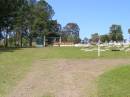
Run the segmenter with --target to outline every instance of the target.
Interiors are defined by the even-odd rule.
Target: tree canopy
[[[91,35],[91,40],[92,42],[96,42],[97,43],[99,39],[100,36],[101,43],[102,41],[103,43],[106,42],[110,42],[111,41],[116,42],[120,42],[124,40],[123,36],[123,32],[121,26],[122,25],[113,24],[110,28],[109,33],[107,34],[101,35],[99,36],[98,33],[95,33]],[[128,31],[129,33],[129,30]]]
[[[48,29],[54,29],[53,25],[51,24],[49,25],[52,25],[48,27],[48,23],[51,22],[53,22],[52,18],[54,14],[54,11],[52,7],[45,0],[41,0],[37,2],[32,2],[34,3],[29,2],[32,0],[1,0],[0,3],[3,6],[0,6],[0,34],[2,37],[2,32],[4,32],[6,36],[4,38],[5,47],[7,47],[10,38],[13,38],[14,45],[21,45],[22,47],[22,43],[23,35],[24,35],[28,37],[28,41],[30,41],[30,47],[32,43],[32,40],[33,36],[38,35],[43,36],[43,35],[48,33],[46,32],[50,30]]]
[[[92,42],[97,43],[98,43],[100,37],[98,33],[95,33],[91,35],[91,38]]]
[[[79,24],[73,23],[69,23],[62,29],[62,33],[63,41],[68,41],[77,43],[80,42],[79,34],[80,30],[79,26],[77,25]]]
[[[113,24],[110,28],[109,37],[110,35],[110,40],[118,42],[119,41],[123,41],[123,34],[122,30],[121,25],[117,25]]]

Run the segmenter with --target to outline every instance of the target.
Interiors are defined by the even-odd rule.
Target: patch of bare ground
[[[22,81],[18,83],[18,85],[12,91],[9,95],[8,97],[42,97],[46,96],[59,97],[97,97],[97,92],[96,88],[95,79],[105,71],[110,69],[116,66],[119,66],[123,64],[129,64],[130,62],[130,60],[128,59],[91,59],[87,60],[77,59],[57,59],[51,60],[47,59],[49,60],[42,60],[34,62],[31,69]]]

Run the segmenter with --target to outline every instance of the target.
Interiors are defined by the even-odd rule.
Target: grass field
[[[34,48],[16,49],[9,49],[3,50],[5,49],[0,49],[0,83],[0,97],[2,97],[10,91],[11,87],[15,85],[25,74],[31,66],[31,63],[36,60],[41,59],[60,59],[58,58],[65,59],[89,59],[98,58],[97,56],[97,52],[85,52],[80,50],[80,48],[76,48],[64,47],[62,48]],[[100,58],[130,58],[130,53],[123,52],[115,52],[109,51],[107,52],[102,52]]]
[[[130,97],[130,66],[123,66],[125,67],[120,67],[112,70],[103,74],[100,78],[98,82],[99,97]]]

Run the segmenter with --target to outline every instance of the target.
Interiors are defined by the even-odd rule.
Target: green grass
[[[98,96],[101,97],[130,97],[130,66],[125,66],[117,68],[105,73],[99,78],[98,83],[98,91],[99,89],[98,93]]]
[[[60,59],[58,58],[64,59],[62,58],[71,59],[91,59],[98,58],[97,56],[97,52],[85,52],[80,50],[80,48],[64,47],[61,48],[57,47],[51,48],[52,47],[48,48],[34,48],[16,49],[9,49],[3,50],[5,49],[0,49],[0,97],[2,97],[9,92],[12,88],[12,86],[15,86],[18,81],[22,79],[22,78],[31,66],[31,63],[36,60],[41,59]],[[113,52],[109,51],[107,52],[102,52],[100,58],[130,58],[130,53],[120,52]]]

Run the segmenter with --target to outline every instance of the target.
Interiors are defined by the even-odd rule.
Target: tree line
[[[98,43],[100,38],[100,42],[104,43],[107,42],[107,43],[110,42],[123,42],[125,40],[123,36],[123,33],[121,25],[113,24],[112,25],[109,29],[110,29],[108,34],[100,35],[98,34],[100,33],[95,33],[91,35],[91,39],[85,38],[84,37],[84,42],[89,42]],[[128,29],[129,35],[130,33],[130,29]]]
[[[65,40],[67,35],[67,39],[70,35],[71,34],[66,34],[65,35],[66,31],[70,31],[76,33],[75,31],[79,32],[79,28],[77,24],[73,23],[71,23],[70,28],[64,28],[68,30],[64,31],[63,31],[61,26],[62,25],[58,23],[57,20],[53,20],[52,17],[53,17],[55,13],[52,7],[46,0],[42,0],[35,2],[37,3],[30,2],[33,0],[0,0],[0,4],[3,6],[0,6],[0,40],[3,40],[4,46],[5,47],[22,47],[26,46],[26,47],[30,46],[31,48],[34,37],[35,39],[38,37],[45,38],[43,37],[49,34],[47,33],[57,33],[63,37],[62,40],[67,41],[69,40]],[[75,38],[74,42],[75,41],[80,38],[79,37],[78,35],[72,34],[73,35],[71,36]],[[74,38],[69,38],[72,40]]]
[[[51,25],[54,25],[58,22],[57,21],[51,20],[52,16],[54,15],[54,11],[50,5],[45,1],[44,0],[40,0],[37,4],[33,4],[33,2],[28,2],[28,0],[1,0],[0,3],[3,6],[0,6],[0,31],[3,35],[4,41],[4,46],[7,47],[14,45],[15,46],[22,47],[24,41],[25,43],[28,42],[29,42],[29,45],[32,46],[32,40],[33,36],[37,35],[43,36],[47,31],[45,30],[51,30],[54,28],[50,29],[46,29]]]

